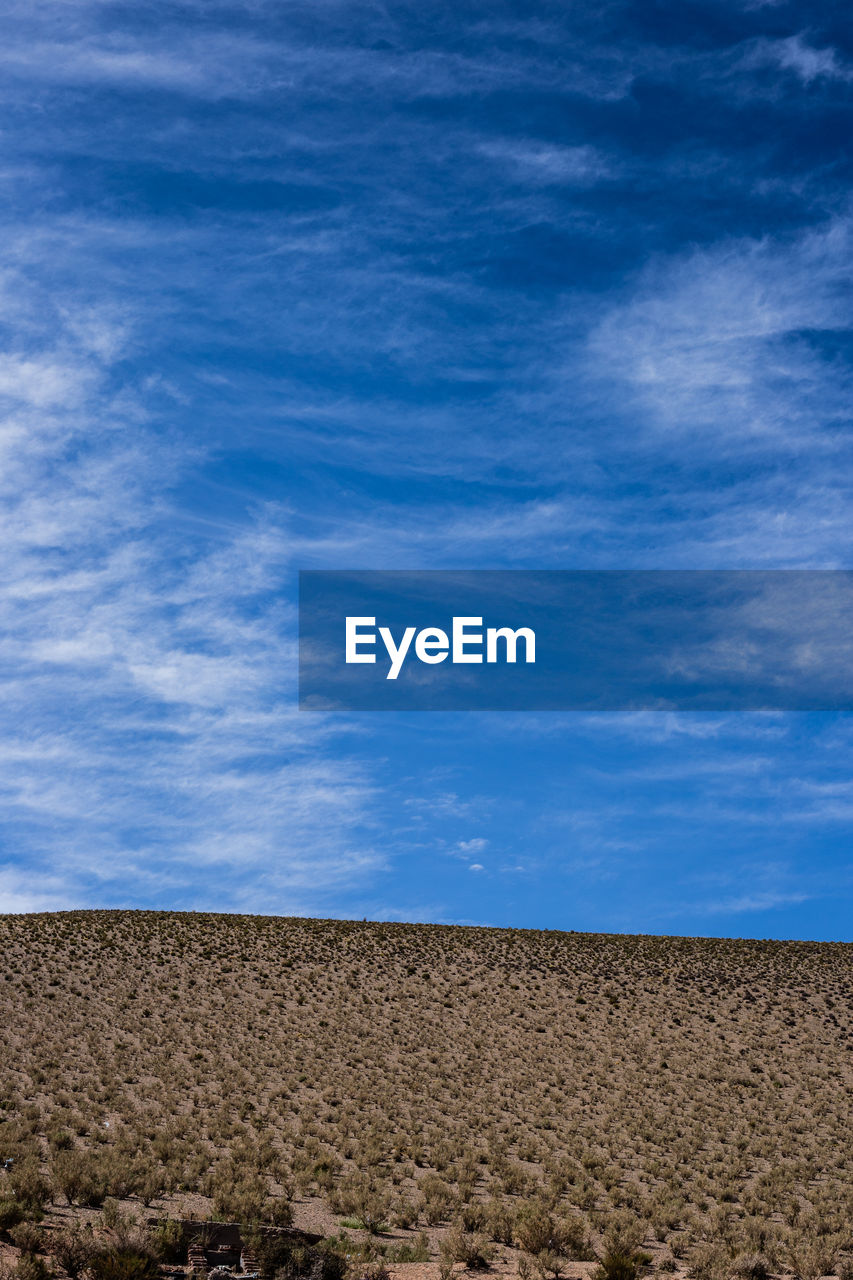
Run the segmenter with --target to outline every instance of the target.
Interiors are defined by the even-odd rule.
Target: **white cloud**
[[[741,66],[747,68],[765,65],[776,66],[785,71],[791,71],[807,86],[818,78],[846,81],[853,79],[853,69],[843,63],[835,49],[831,47],[817,48],[809,44],[803,34],[799,33],[789,37],[776,39],[758,38],[741,61]]]
[[[76,25],[68,28],[65,39],[53,38],[48,30],[43,38],[31,27],[24,27],[20,40],[7,39],[0,50],[0,64],[8,74],[16,73],[30,80],[60,85],[101,85],[171,91],[183,95],[216,99],[225,96],[252,96],[271,81],[271,65],[277,51],[274,46],[234,33],[191,34],[183,27],[180,39],[171,44],[167,36],[129,38],[118,36],[106,41],[100,34],[79,30]]]
[[[140,902],[281,911],[318,910],[331,896],[383,870],[386,857],[373,847],[370,782],[356,765],[327,758],[325,721],[299,719],[294,709],[292,605],[284,603],[279,586],[293,565],[286,527],[275,505],[259,506],[251,520],[197,530],[174,525],[168,492],[198,460],[199,448],[154,436],[140,389],[126,383],[121,403],[103,392],[124,349],[110,313],[65,293],[61,306],[43,309],[41,322],[17,326],[17,338],[29,348],[0,360],[0,393],[21,403],[8,417],[14,450],[0,486],[0,529],[4,550],[0,582],[0,654],[7,672],[0,726],[0,776],[5,848],[15,860],[0,877],[0,910],[34,910],[96,902]]]
[[[606,48],[565,57],[558,63],[543,54],[548,34],[538,33],[542,44],[507,49],[487,20],[478,24],[478,44],[468,51],[435,47],[411,47],[408,39],[372,45],[340,38],[342,31],[332,28],[324,42],[299,37],[298,21],[269,41],[226,26],[199,32],[197,14],[172,12],[151,31],[125,32],[120,21],[104,22],[103,3],[55,3],[36,9],[18,6],[0,52],[0,64],[8,73],[55,85],[100,85],[161,90],[203,98],[252,97],[260,93],[320,92],[327,101],[358,91],[368,96],[393,95],[395,99],[529,87],[560,89],[569,81],[576,94],[607,100],[622,98],[630,87],[634,71],[617,52]],[[396,26],[376,13],[377,30]],[[205,18],[210,17],[221,4],[205,4]],[[314,20],[316,0],[307,13]]]
[[[777,910],[787,906],[794,906],[810,900],[812,895],[804,892],[787,892],[768,890],[736,895],[720,899],[705,901],[693,905],[693,910],[705,915],[730,914],[739,914]]]
[[[36,877],[13,866],[0,867],[0,913],[29,913],[65,909],[78,904],[75,885],[54,874],[40,874]]]
[[[518,141],[511,138],[480,143],[478,149],[484,156],[514,170],[519,179],[533,183],[574,185],[581,186],[592,185],[615,174],[615,166],[601,151],[589,145],[568,146],[546,145],[536,141]]]
[[[645,272],[632,298],[613,309],[595,328],[588,343],[591,368],[629,399],[625,409],[639,413],[644,429],[689,438],[694,448],[748,449],[757,443],[837,449],[837,433],[846,427],[851,387],[848,372],[820,350],[816,338],[852,327],[847,292],[853,280],[851,220],[845,215],[792,241],[740,240],[657,262]]]
[[[0,359],[0,397],[6,397],[38,409],[72,406],[79,402],[92,376],[91,371],[58,362],[49,355],[28,359],[4,354]]]

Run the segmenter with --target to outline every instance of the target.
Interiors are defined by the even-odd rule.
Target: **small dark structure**
[[[244,1229],[238,1223],[200,1222],[183,1220],[181,1224],[187,1259],[187,1274],[194,1280],[226,1280],[230,1277],[254,1277],[260,1275],[259,1261],[243,1236]],[[261,1227],[257,1229],[263,1238],[271,1238],[301,1249],[312,1251],[322,1242],[322,1236],[292,1228]]]

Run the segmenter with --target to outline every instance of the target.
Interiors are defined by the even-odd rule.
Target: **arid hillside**
[[[128,1215],[294,1225],[331,1237],[351,1259],[477,1268],[586,1276],[598,1259],[612,1280],[649,1268],[707,1279],[853,1273],[853,945],[641,937],[169,913],[108,911],[0,917],[4,1050],[0,1071],[0,1185],[0,1224],[18,1268],[73,1273],[67,1257],[45,1245],[79,1223]]]

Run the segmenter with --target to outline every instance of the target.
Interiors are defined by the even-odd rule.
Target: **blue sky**
[[[485,4],[51,0],[37,6],[10,0],[0,42],[2,229],[0,717],[0,910],[132,905],[653,932],[850,939],[853,900],[851,718],[839,715],[311,715],[295,711],[295,587],[298,568],[736,568],[853,567],[850,418],[853,253],[850,130],[853,36],[843,4],[707,3]]]

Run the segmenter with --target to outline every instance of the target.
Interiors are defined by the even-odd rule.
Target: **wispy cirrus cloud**
[[[664,7],[536,5],[525,19],[407,7],[188,1],[140,6],[79,0],[28,6],[15,2],[5,12],[0,105],[6,114],[0,291],[0,534],[3,538],[0,746],[5,901],[10,909],[106,902],[410,914],[510,922],[498,884],[515,867],[514,921],[621,926],[659,919],[692,924],[690,874],[710,861],[732,868],[754,843],[785,845],[791,879],[701,886],[741,928],[753,911],[817,930],[831,880],[810,879],[810,864],[842,863],[828,832],[846,812],[835,771],[850,745],[844,727],[711,717],[396,724],[305,719],[294,712],[295,567],[627,567],[843,564],[849,561],[850,225],[847,179],[835,126],[849,91],[848,55],[832,14],[743,5],[681,21]]]
[[[847,82],[853,79],[853,66],[847,63],[833,46],[816,47],[810,43],[803,32],[788,37],[771,39],[765,37],[757,39],[744,56],[740,64],[744,68],[771,66],[792,73],[806,86],[822,78]]]
[[[607,178],[615,176],[613,164],[606,155],[588,144],[572,147],[554,145],[548,146],[536,141],[505,139],[480,143],[479,150],[485,157],[515,172],[520,180],[526,183],[581,185],[593,184]]]
[[[768,240],[734,241],[672,259],[664,259],[649,269],[635,296],[603,319],[590,336],[591,358],[643,414],[645,429],[689,435],[695,450],[713,439],[714,447],[749,449],[759,445],[800,447],[807,438],[812,448],[834,449],[845,422],[850,395],[850,370],[820,340],[850,331],[851,319],[846,299],[851,283],[851,223],[846,214],[785,244]]]
[[[697,903],[691,904],[693,910],[703,915],[730,915],[751,914],[776,910],[781,907],[795,906],[808,901],[810,894],[798,892],[788,893],[769,890],[767,891],[735,895],[718,899],[703,900]]]
[[[0,910],[21,910],[103,899],[290,909],[341,889],[384,864],[365,816],[372,788],[364,774],[327,756],[324,725],[300,726],[293,708],[292,611],[280,591],[292,568],[285,533],[262,507],[253,520],[205,539],[169,526],[174,510],[168,493],[198,456],[197,446],[161,439],[146,417],[142,388],[110,386],[121,351],[105,334],[110,322],[66,296],[37,334],[17,328],[18,350],[0,365],[0,395],[7,399],[6,441],[12,449],[3,484],[2,644],[3,696],[0,724],[6,867],[0,886]],[[101,417],[108,402],[113,406],[108,426]]]

